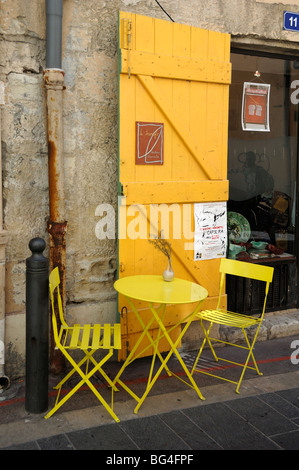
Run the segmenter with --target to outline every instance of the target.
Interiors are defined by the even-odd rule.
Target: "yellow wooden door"
[[[194,261],[193,243],[189,232],[194,230],[193,203],[228,200],[227,161],[228,106],[228,97],[231,75],[229,35],[120,11],[119,16],[119,216],[118,271],[119,277],[139,274],[162,274],[168,260],[146,239],[156,230],[164,228],[164,235],[172,244],[172,265],[176,277],[189,279],[202,285],[208,290],[209,296],[204,306],[215,306],[218,293],[219,273],[219,259]],[[119,295],[123,342],[122,359],[131,350],[142,328],[131,311],[124,298]],[[179,316],[189,311],[190,306],[175,308],[168,306],[164,320],[167,325],[175,324]],[[141,129],[150,136],[140,154],[139,141]],[[144,320],[150,315],[145,304],[136,301],[136,306],[142,313]],[[169,216],[169,234],[163,220],[165,214]],[[172,331],[173,339],[180,333],[177,329]],[[143,355],[152,354],[150,347]],[[151,334],[155,337],[156,331],[154,325]],[[148,162],[143,155],[150,155]],[[169,349],[165,343],[161,348]],[[151,152],[157,140],[155,151]]]

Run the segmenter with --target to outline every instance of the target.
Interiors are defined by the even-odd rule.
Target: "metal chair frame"
[[[256,360],[253,353],[253,349],[263,320],[265,311],[269,286],[273,278],[274,268],[257,264],[222,258],[220,264],[220,285],[218,301],[216,309],[208,309],[197,313],[197,317],[200,321],[204,334],[204,338],[202,344],[192,368],[191,375],[196,371],[208,375],[236,384],[237,384],[236,393],[238,393],[246,368],[256,370],[258,375],[264,375],[259,370]],[[220,307],[225,284],[225,278],[227,274],[253,279],[265,282],[265,293],[263,305],[261,313],[259,317],[250,316],[237,313],[222,309]],[[234,381],[229,379],[203,370],[197,367],[198,361],[207,342],[213,354],[215,361],[224,361],[242,367],[241,375],[238,381]],[[215,338],[209,335],[214,324],[223,325],[230,327],[239,328],[243,333],[246,346]],[[218,356],[212,344],[212,341],[237,347],[249,351],[244,363],[235,362]],[[246,332],[249,327],[257,327],[251,343]],[[247,365],[251,357],[254,367]],[[204,322],[209,322],[206,328]]]
[[[117,390],[112,381],[104,371],[102,367],[113,354],[113,349],[121,349],[121,335],[120,324],[117,323],[113,325],[107,324],[83,324],[85,325],[76,324],[71,327],[65,322],[59,288],[60,281],[58,267],[55,267],[49,277],[49,282],[52,310],[52,318],[53,332],[56,348],[58,348],[73,367],[70,371],[54,388],[58,390],[55,404],[45,417],[46,419],[53,415],[82,385],[87,384],[101,403],[117,423],[119,419],[106,401],[92,383],[90,379],[97,371],[101,374],[112,389]],[[82,379],[59,401],[62,386],[76,371]],[[70,354],[68,350],[81,350],[84,354],[83,359],[77,363]],[[57,299],[59,317],[61,322],[61,326],[58,332],[58,330],[54,304],[55,290]],[[98,362],[93,357],[94,353],[102,349],[108,351],[106,355]],[[89,371],[89,362],[93,364],[93,368]],[[84,372],[81,368],[86,363]]]

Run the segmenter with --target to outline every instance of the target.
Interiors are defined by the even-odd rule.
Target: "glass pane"
[[[266,255],[270,248],[275,252],[274,248],[265,245],[272,245],[286,256],[295,252],[295,223],[297,172],[297,145],[299,80],[298,64],[294,61],[232,53],[231,57],[232,65],[232,84],[230,90],[228,169],[230,196],[227,209],[242,216],[228,218],[230,240],[234,246],[251,242],[251,254],[262,255],[252,250],[264,250]],[[252,82],[252,85],[263,84],[271,84],[268,104],[270,131],[243,130],[242,125],[243,82]],[[254,95],[250,97],[252,107],[248,109],[248,118],[254,120],[253,113],[257,112],[256,122],[260,122],[262,104]],[[231,246],[229,256],[234,257],[240,248]],[[255,77],[256,70],[261,74]],[[248,245],[244,249],[248,253]]]

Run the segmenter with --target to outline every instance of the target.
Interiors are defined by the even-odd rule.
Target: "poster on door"
[[[243,131],[263,131],[265,132],[270,131],[269,114],[270,84],[257,84],[250,82],[244,82],[243,87],[242,110],[242,127]]]
[[[226,257],[227,241],[227,211],[226,202],[211,202],[209,203],[194,203],[194,219],[195,223],[194,240],[194,261]]]

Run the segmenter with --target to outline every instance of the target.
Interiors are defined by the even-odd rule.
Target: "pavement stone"
[[[78,392],[78,398],[61,409],[50,419],[44,420],[43,415],[31,416],[26,415],[21,397],[0,405],[0,450],[99,450],[104,461],[124,455],[131,456],[150,455],[184,455],[197,456],[196,452],[202,450],[299,450],[299,365],[290,362],[290,345],[295,337],[287,337],[264,342],[256,346],[256,356],[264,357],[261,366],[265,375],[258,376],[252,372],[244,380],[238,396],[235,392],[235,387],[232,383],[218,381],[200,374],[196,379],[206,400],[199,400],[195,392],[173,377],[161,379],[139,410],[138,415],[132,414],[136,402],[124,392],[119,392],[118,399],[115,403],[115,410],[121,419],[120,423],[115,423],[102,407],[91,401],[84,409],[80,408],[80,402],[87,392]],[[146,378],[145,361],[138,363],[138,377],[135,382],[136,389],[142,387],[142,372]],[[224,373],[235,375],[235,370],[225,369]],[[191,353],[186,356],[186,363],[193,358]],[[173,379],[180,384],[172,388]],[[133,382],[132,376],[127,376]],[[149,457],[143,457],[147,462]],[[191,462],[196,464],[196,458]]]
[[[175,451],[179,453],[195,450],[299,450],[299,388],[288,390],[284,390],[281,396],[278,392],[201,406],[136,419],[132,419],[119,423],[113,423],[56,435],[2,448],[2,450],[92,450],[117,451],[160,450]],[[294,396],[298,402],[296,407],[292,402]]]

